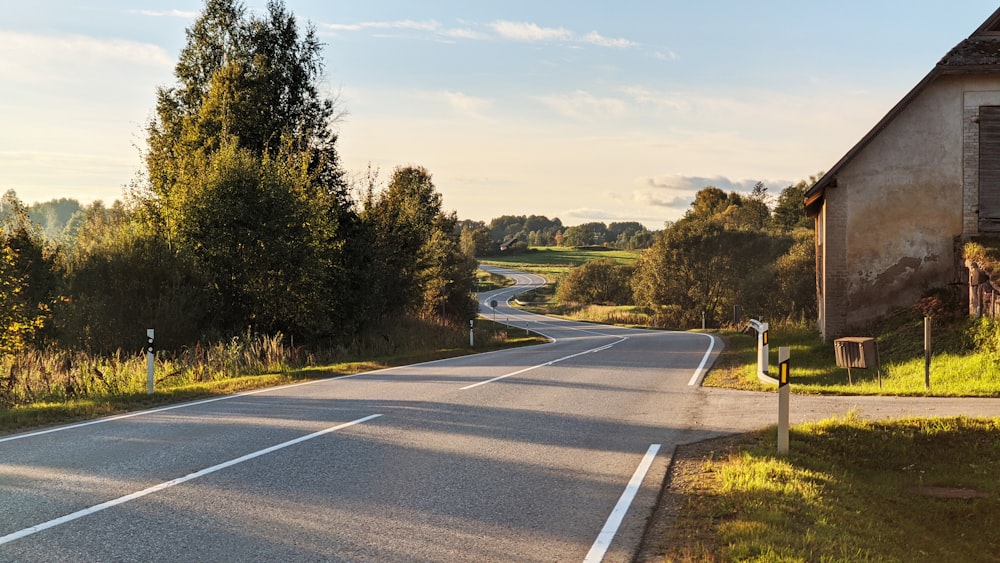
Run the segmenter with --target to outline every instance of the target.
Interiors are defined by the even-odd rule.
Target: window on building
[[[1000,106],[980,106],[979,141],[979,228],[980,232],[1000,232]]]

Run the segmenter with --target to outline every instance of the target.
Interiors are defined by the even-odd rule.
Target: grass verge
[[[152,395],[143,392],[105,393],[53,402],[37,402],[0,409],[0,435],[22,431],[34,428],[73,422],[217,396],[227,395],[262,388],[310,380],[331,378],[405,365],[546,342],[542,337],[520,331],[508,331],[507,327],[480,318],[476,328],[476,347],[443,348],[375,357],[367,360],[346,361],[328,365],[291,369],[254,375],[234,374],[223,378],[169,385],[158,385]]]
[[[1000,419],[945,418],[872,422],[851,416],[792,427],[790,455],[777,457],[774,428],[699,446],[712,449],[676,460],[668,490],[663,493],[668,505],[672,498],[678,514],[669,529],[656,538],[647,538],[647,560],[691,561],[996,561],[1000,544],[1000,483],[995,479],[1000,467]]]
[[[919,320],[911,320],[877,334],[883,365],[881,387],[875,369],[852,369],[849,383],[848,370],[836,367],[833,343],[823,343],[815,330],[799,326],[776,326],[769,331],[770,372],[776,372],[778,347],[790,347],[791,389],[793,393],[915,396],[969,396],[992,397],[1000,396],[1000,366],[997,355],[986,349],[970,348],[962,335],[968,325],[960,323],[949,327],[942,327],[937,349],[942,350],[931,358],[931,388],[925,388],[924,359],[922,348],[922,325]],[[775,390],[775,386],[761,385],[756,378],[756,336],[730,331],[722,333],[727,343],[724,353],[704,382],[705,386],[752,390]]]

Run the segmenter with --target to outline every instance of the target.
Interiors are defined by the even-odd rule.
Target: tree
[[[212,310],[221,328],[228,331],[239,331],[248,327],[267,333],[279,332],[306,337],[329,336],[335,328],[330,324],[339,313],[335,294],[338,234],[338,225],[329,211],[334,202],[324,200],[328,194],[316,187],[301,153],[282,154],[277,158],[256,159],[254,153],[231,142],[194,170],[194,178],[182,178],[198,187],[189,191],[184,211],[177,216],[174,238],[178,251],[193,257],[199,270],[210,282],[216,305]]]
[[[468,256],[473,258],[487,256],[491,255],[495,253],[495,246],[486,227],[484,226],[475,228],[463,227],[460,234],[460,243],[462,252]]]
[[[156,117],[148,124],[147,184],[133,195],[149,231],[161,234],[167,247],[188,255],[210,283],[219,331],[243,330],[247,327],[319,338],[341,332],[356,321],[346,309],[357,295],[349,281],[349,264],[345,251],[347,234],[359,231],[335,147],[337,137],[332,127],[337,117],[334,101],[319,95],[323,68],[321,46],[311,25],[301,33],[295,19],[279,1],[270,1],[261,17],[250,13],[236,0],[207,0],[205,9],[187,33],[187,41],[175,68],[176,86],[157,90]]]
[[[203,290],[212,282],[200,276],[190,256],[176,252],[162,237],[113,208],[111,212],[97,202],[88,206],[77,244],[68,252],[65,277],[67,300],[58,302],[54,311],[54,319],[62,344],[72,348],[110,354],[117,350],[138,350],[146,328],[156,328],[158,347],[169,349],[195,341],[214,320],[211,295]]]
[[[592,232],[580,226],[573,226],[566,229],[562,236],[562,240],[560,244],[563,246],[578,247],[588,246],[592,244]]]
[[[809,182],[801,181],[784,189],[779,196],[772,215],[772,227],[779,232],[787,233],[799,228],[812,229],[813,225],[813,220],[805,215],[804,204],[804,193],[816,182],[816,177],[811,177]]]
[[[437,311],[442,299],[446,301],[444,309],[446,314],[461,315],[464,323],[472,307],[469,303],[476,261],[462,252],[454,232],[457,219],[454,215],[441,212],[441,195],[436,192],[430,173],[422,166],[396,167],[385,191],[367,194],[361,218],[368,234],[370,252],[365,273],[365,300],[373,318],[380,319],[388,315],[407,313],[428,317]]]
[[[678,308],[680,315],[676,322],[691,326],[699,320],[702,311],[706,312],[710,321],[718,322],[733,305],[740,304],[749,313],[762,312],[769,282],[773,276],[769,266],[782,251],[781,241],[777,241],[763,233],[743,230],[728,229],[715,221],[680,221],[661,234],[639,262],[632,282],[636,303],[656,307],[670,304]]]
[[[0,316],[0,353],[9,353],[32,342],[45,326],[50,316],[50,309],[58,294],[58,279],[55,273],[55,262],[53,253],[46,243],[40,227],[30,220],[27,209],[13,191],[8,191],[0,201],[0,209],[2,217],[0,236],[0,307],[4,308]]]
[[[569,273],[559,284],[557,290],[557,296],[561,301],[588,304],[626,305],[632,302],[632,296],[629,281],[633,271],[632,266],[619,264],[609,259],[592,260],[572,269]]]
[[[219,150],[227,138],[236,138],[240,146],[258,155],[275,154],[289,143],[293,150],[308,153],[310,170],[324,187],[346,199],[346,188],[335,147],[337,137],[332,126],[337,117],[335,102],[320,95],[318,83],[323,73],[322,47],[311,25],[300,35],[296,20],[279,1],[270,0],[264,17],[248,16],[243,4],[232,0],[207,0],[204,11],[187,32],[187,41],[175,69],[178,84],[172,88],[160,88],[157,93],[156,117],[148,126],[147,170],[153,194],[165,198],[171,196],[188,154]]]

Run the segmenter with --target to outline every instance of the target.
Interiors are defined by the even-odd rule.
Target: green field
[[[505,267],[542,275],[550,274],[563,275],[571,269],[584,263],[599,258],[610,259],[623,264],[631,264],[636,262],[641,255],[641,251],[632,251],[593,247],[580,248],[570,247],[532,247],[525,253],[492,256],[481,259],[481,264]]]

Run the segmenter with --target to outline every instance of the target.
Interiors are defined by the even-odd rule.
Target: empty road
[[[637,548],[676,445],[772,424],[776,416],[776,395],[701,389],[697,382],[722,348],[718,339],[704,334],[636,330],[563,321],[522,313],[506,305],[507,298],[542,281],[536,276],[512,273],[519,286],[481,294],[482,314],[546,335],[551,343],[270,389],[0,438],[0,561],[629,561]],[[890,416],[912,407],[880,399],[793,397],[793,422],[857,409],[868,416]],[[997,410],[1000,401],[943,401],[925,401],[912,415]]]

